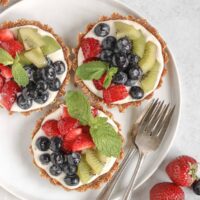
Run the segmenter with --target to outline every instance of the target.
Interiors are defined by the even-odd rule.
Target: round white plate
[[[42,113],[35,113],[27,117],[17,114],[9,116],[6,111],[1,109],[0,112],[0,166],[0,185],[21,199],[32,200],[69,200],[80,199],[78,200],[94,199],[100,190],[88,191],[83,193],[77,192],[67,192],[62,189],[51,184],[46,180],[40,177],[37,169],[32,163],[32,157],[29,151],[29,147],[31,140],[31,135],[35,122]],[[66,44],[74,47],[76,43],[77,34],[82,31],[87,23],[95,21],[102,15],[109,15],[113,12],[118,12],[125,15],[131,14],[139,16],[135,12],[119,2],[104,0],[83,0],[79,1],[69,0],[58,0],[54,1],[46,0],[27,0],[18,3],[5,11],[0,16],[0,22],[7,20],[15,20],[19,18],[34,19],[48,24],[53,27],[56,32],[65,40]],[[137,181],[137,187],[144,183],[154,172],[166,155],[173,141],[178,123],[180,111],[180,88],[177,70],[172,55],[168,49],[170,60],[168,66],[168,74],[164,79],[164,83],[161,89],[156,92],[155,96],[166,101],[176,105],[176,111],[170,124],[166,137],[157,152],[149,155],[146,159]],[[115,109],[112,109],[115,119],[121,123],[123,133],[126,137],[130,129],[131,125],[138,116],[144,106],[137,108],[129,108],[125,113],[121,114]],[[125,187],[126,188],[129,178],[133,169],[132,166],[126,170],[126,176],[121,179],[118,190],[114,195],[118,198]]]

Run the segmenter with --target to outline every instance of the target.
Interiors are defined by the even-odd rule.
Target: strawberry
[[[64,140],[63,139],[62,146],[62,150],[65,152],[69,152],[70,151],[71,153],[72,149],[72,145],[73,145],[72,141]]]
[[[60,135],[60,133],[58,127],[58,121],[56,120],[49,120],[47,121],[42,125],[42,129],[45,133],[47,136],[56,136]]]
[[[17,84],[17,83],[12,80],[11,80],[7,82],[6,82],[3,87],[2,90],[0,99],[0,103],[8,110],[10,110],[12,106],[16,100],[17,96],[17,94],[20,90],[20,88]]]
[[[0,65],[0,70],[1,74],[4,78],[9,79],[13,77],[11,68],[7,66],[5,66],[1,64]]]
[[[97,90],[103,90],[104,89],[103,84],[106,77],[106,73],[104,74],[103,75],[99,80],[93,80],[93,84],[94,84]]]
[[[98,109],[94,108],[93,107],[92,112],[93,117],[96,117],[98,114]]]
[[[197,162],[194,158],[184,155],[179,157],[178,157],[170,162],[167,166],[166,169],[166,171],[171,180],[176,184],[180,186],[190,187],[193,183],[197,178],[196,174],[197,172],[198,166]]]
[[[7,51],[12,57],[15,57],[17,53],[19,53],[23,51],[24,49],[23,45],[18,41],[16,40],[11,40],[3,42],[0,44],[0,45],[3,49]]]
[[[93,38],[84,38],[83,40],[82,38],[81,44],[81,46],[80,44],[84,57],[86,60],[90,58],[94,58],[98,56],[100,54],[101,48],[99,41]]]
[[[76,128],[74,129],[73,129],[67,133],[64,137],[64,140],[67,141],[72,141],[76,139],[81,133],[82,135],[82,128]]]
[[[61,117],[62,119],[65,118],[71,117],[68,112],[68,109],[65,107],[63,107],[63,113]]]
[[[5,82],[5,78],[1,75],[0,76],[0,94],[1,92]]]
[[[82,132],[86,134],[89,134],[90,132],[90,127],[88,126],[79,126],[82,128]]]
[[[103,91],[103,98],[105,103],[110,103],[121,100],[127,97],[129,94],[125,86],[123,85],[114,85],[112,86],[111,86],[108,88],[104,90]]]
[[[67,117],[69,118],[65,118],[58,121],[58,128],[60,132],[61,135],[65,135],[70,131],[73,129],[78,127],[79,125],[79,124],[78,120],[74,119],[75,118]]]
[[[162,182],[164,183],[159,183],[154,186],[150,191],[150,200],[183,200],[185,199],[183,190],[178,186],[172,183]]]
[[[13,34],[9,29],[0,29],[0,42],[2,42],[12,40],[14,39],[14,35]]]

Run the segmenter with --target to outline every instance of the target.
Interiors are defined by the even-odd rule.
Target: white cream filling
[[[55,92],[48,90],[49,92],[49,96],[48,101],[43,104],[39,104],[33,101],[33,102],[32,106],[28,109],[25,110],[20,108],[17,104],[16,101],[13,105],[11,109],[11,111],[18,112],[25,112],[45,107],[53,102],[56,97],[58,93],[58,91]],[[61,83],[62,84],[67,74],[68,68],[67,64],[65,60],[64,54],[62,48],[55,52],[48,55],[47,57],[49,57],[53,62],[58,61],[62,61],[65,65],[66,70],[65,71],[62,75],[57,75],[57,79],[58,77]],[[15,27],[10,29],[14,34],[16,38],[17,32],[17,30],[20,28],[29,27],[37,29],[39,33],[40,34],[44,36],[49,36],[55,39],[56,41],[56,39],[52,34],[41,29],[35,26],[30,25],[26,25],[26,26]]]
[[[64,177],[66,176],[63,171],[60,176],[52,176],[49,171],[49,169],[51,165],[51,163],[47,164],[49,165],[44,165],[40,162],[39,157],[41,154],[46,153],[52,153],[52,151],[50,150],[43,152],[39,150],[38,149],[36,146],[36,141],[39,137],[44,136],[46,136],[42,129],[40,128],[33,138],[31,146],[32,146],[33,153],[34,159],[36,163],[38,166],[46,171],[48,175],[56,180],[64,186],[70,189],[74,189],[84,185],[81,181],[80,181],[78,185],[74,186],[65,185],[67,184],[64,181]],[[109,157],[107,161],[103,168],[101,174],[92,176],[88,183],[90,183],[100,176],[106,173],[111,169],[114,164],[116,160],[116,158],[114,157]],[[42,123],[43,125],[47,120],[54,119],[59,120],[61,115],[63,111],[62,106],[54,112],[47,116]],[[101,111],[98,111],[98,116],[102,117],[106,117],[108,119],[108,123],[110,123],[117,132],[119,131],[117,126],[112,119],[107,116],[106,114]]]
[[[146,41],[152,41],[157,47],[157,53],[156,58],[159,62],[160,63],[160,67],[158,75],[157,80],[153,89],[147,93],[146,92],[141,100],[145,98],[147,96],[153,91],[154,91],[159,83],[160,79],[164,66],[164,61],[162,53],[162,48],[160,43],[155,36],[151,33],[144,27],[138,23],[133,21],[127,20],[110,20],[108,21],[104,21],[104,23],[107,23],[110,27],[110,31],[109,35],[112,36],[116,36],[116,30],[114,24],[114,22],[119,21],[121,21],[128,24],[133,26],[135,29],[140,30],[141,30],[144,35],[146,39]],[[97,90],[94,84],[93,85],[93,81],[87,80],[83,80],[84,84],[88,87],[89,90],[97,96],[101,98],[103,98],[103,94],[102,90]],[[99,37],[94,34],[94,28],[96,27],[95,25],[85,36],[85,38],[87,38],[91,37],[96,39],[100,41],[100,42],[105,38],[103,37]],[[138,101],[137,99],[133,99],[129,94],[129,96],[122,100],[111,103],[114,104],[122,104],[130,102]],[[81,48],[80,47],[78,54],[78,66],[79,66],[83,63],[84,59],[83,53]],[[126,87],[128,91],[129,91],[131,87]]]

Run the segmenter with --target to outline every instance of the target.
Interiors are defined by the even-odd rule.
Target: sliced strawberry
[[[5,78],[1,75],[0,76],[0,94],[1,92],[5,82]]]
[[[0,104],[4,106],[7,110],[10,110],[12,106],[16,100],[17,96],[17,93],[21,90],[19,86],[18,87],[17,83],[12,80],[11,80],[7,82],[6,82],[3,87],[2,90],[0,100]]]
[[[82,128],[82,132],[86,134],[90,134],[90,127],[88,126],[79,126]]]
[[[110,103],[121,100],[126,98],[129,94],[125,86],[123,85],[115,85],[111,86],[107,89],[103,90],[103,98],[105,103]]]
[[[93,117],[96,117],[98,114],[98,109],[94,108],[93,107],[92,112]]]
[[[60,135],[60,133],[58,127],[58,121],[56,120],[49,120],[47,121],[42,125],[42,129],[45,133],[47,136],[56,136]]]
[[[9,79],[13,77],[11,68],[7,66],[5,66],[1,64],[0,65],[0,70],[1,74],[4,78]]]
[[[64,140],[62,144],[62,150],[65,152],[69,152],[70,151],[71,153],[72,149],[72,145],[73,145],[72,141]]]
[[[73,129],[77,128],[79,125],[79,124],[78,120],[74,119],[70,117],[66,118],[65,118],[58,121],[58,128],[60,132],[61,135],[65,135],[70,131]]]
[[[74,129],[73,129],[67,133],[64,137],[64,140],[67,141],[72,141],[76,139],[81,133],[82,135],[82,128],[76,128]]]
[[[15,57],[17,53],[19,53],[23,51],[24,49],[23,45],[18,41],[16,40],[8,40],[10,41],[6,41],[1,43],[1,47],[7,51],[12,57]]]
[[[13,34],[9,29],[0,29],[0,42],[2,42],[12,40],[14,39],[14,35]]]
[[[63,113],[61,118],[64,119],[62,118],[66,118],[71,117],[68,112],[68,109],[65,107],[63,107]]]
[[[106,77],[106,73],[98,80],[93,80],[93,82],[97,90],[103,90],[104,89],[103,84]]]
[[[90,58],[94,58],[96,57],[100,54],[101,48],[99,41],[93,38],[84,38],[81,42],[81,46],[84,57],[86,60]]]

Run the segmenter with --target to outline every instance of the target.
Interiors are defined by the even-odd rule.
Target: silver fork
[[[122,199],[123,200],[130,200],[132,199],[133,191],[135,184],[136,179],[139,171],[143,162],[144,158],[147,154],[156,150],[159,146],[160,145],[165,134],[172,116],[175,108],[175,106],[171,109],[169,104],[165,105],[164,104],[164,100],[163,102],[159,102],[153,105],[153,108],[151,112],[148,110],[138,127],[138,133],[135,138],[135,144],[138,150],[139,154],[139,158],[136,165],[133,175],[126,191]]]
[[[96,199],[97,200],[109,200],[116,185],[119,179],[123,173],[127,165],[131,159],[135,154],[137,150],[135,144],[135,138],[138,132],[138,128],[141,122],[145,120],[145,118],[148,118],[149,116],[153,111],[158,102],[158,98],[157,100],[153,100],[147,109],[146,108],[134,124],[133,127],[131,137],[131,144],[129,148],[125,157],[120,165],[120,166],[117,172],[113,175],[112,179],[111,179],[100,193]]]

